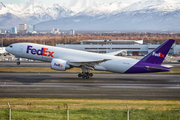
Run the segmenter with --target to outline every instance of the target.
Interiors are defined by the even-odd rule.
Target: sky
[[[49,4],[60,3],[62,4],[69,1],[71,0],[35,0],[38,1],[51,5]],[[129,3],[130,4],[141,0],[97,0],[95,1],[102,2],[113,2],[117,1],[120,2]],[[0,2],[5,3],[3,4],[12,3],[24,3],[29,1],[31,0],[0,0]],[[172,0],[175,1],[179,2],[180,0]]]

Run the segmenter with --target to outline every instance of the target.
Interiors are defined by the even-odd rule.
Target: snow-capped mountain
[[[1,1],[0,4],[0,11],[1,9],[6,7]]]
[[[96,1],[92,0],[71,0],[70,2],[65,4],[66,8],[68,8],[76,13],[78,13],[90,8],[97,5],[98,3]]]
[[[19,17],[23,17],[24,18],[28,16],[31,16],[35,14],[43,15],[45,14],[44,12],[47,8],[48,6],[46,4],[32,0],[30,0],[30,1],[26,3],[16,4],[12,3],[14,4],[10,3],[12,4],[6,4],[6,6],[7,12],[11,13]]]
[[[9,4],[5,5],[8,7],[6,7],[7,11],[5,11],[13,14],[19,17],[24,18],[30,17],[34,17],[40,20],[41,21],[45,21],[54,19],[58,19],[62,17],[59,16],[65,17],[69,15],[69,13],[71,13],[69,9],[63,8],[62,5],[56,4],[55,4],[51,6],[49,6],[43,3],[35,1],[36,0],[30,0],[30,2],[19,4]],[[1,10],[0,12],[1,14]]]
[[[98,15],[100,14],[111,13],[115,11],[118,11],[124,8],[130,4],[122,3],[123,2],[118,2],[104,3],[97,2],[94,0],[71,0],[70,2],[65,4],[66,8],[67,8],[71,10],[76,13],[81,13],[81,14],[83,13],[91,16],[91,15],[93,16],[98,14]]]
[[[175,2],[172,0],[142,0],[138,2],[131,4],[130,5],[122,2],[100,3],[93,0],[72,0],[68,3],[60,4],[47,5],[41,2],[38,2],[34,0],[30,0],[29,2],[18,4],[6,4],[0,3],[0,29],[9,28],[13,26],[18,26],[22,23],[31,24],[36,24],[36,29],[43,29],[47,30],[54,27],[62,29],[72,29],[95,30],[100,30],[104,29],[111,30],[180,30],[177,26],[180,20],[180,3]]]
[[[126,11],[130,11],[143,10],[148,9],[155,9],[159,11],[172,11],[180,8],[180,4],[175,2],[172,0],[143,0],[141,1],[140,1],[129,6],[124,9],[125,13]]]
[[[54,20],[66,17],[72,16],[74,13],[74,12],[66,8],[59,4],[52,4],[54,5],[50,6],[46,9],[46,13],[54,19]]]
[[[93,16],[107,14],[112,14],[120,11],[124,9],[122,8],[124,8],[129,5],[130,4],[128,4],[121,2],[113,2],[111,3],[103,3],[95,4],[87,9],[86,9],[82,12],[81,13],[81,14],[90,15],[88,16]]]

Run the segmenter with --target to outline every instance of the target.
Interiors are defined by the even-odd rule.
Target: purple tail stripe
[[[157,72],[166,72],[170,70],[170,68],[165,67],[161,66],[162,63],[174,42],[176,40],[170,39],[166,41],[157,48],[150,53],[146,56],[143,58],[137,63],[125,72],[126,73],[140,73]]]
[[[148,55],[141,59],[141,61],[155,64],[160,64],[158,65],[162,64],[163,61],[167,54],[171,48],[171,47],[173,44],[175,40],[171,39],[170,39],[166,41],[157,48],[150,53]]]

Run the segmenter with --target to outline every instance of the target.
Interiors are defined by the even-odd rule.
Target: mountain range
[[[180,2],[175,2],[172,0],[144,0],[131,4],[127,4],[122,2],[100,3],[93,0],[72,0],[68,3],[60,4],[47,5],[43,3],[34,0],[30,0],[29,2],[18,4],[13,3],[9,4],[4,4],[0,1],[0,29],[9,29],[13,26],[16,26],[18,29],[19,24],[36,24],[36,30],[49,30],[53,28],[57,28],[65,30],[73,29],[78,30],[109,30],[132,31],[180,31]]]

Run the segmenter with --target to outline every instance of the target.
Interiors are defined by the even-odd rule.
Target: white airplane
[[[18,59],[21,58],[25,58],[43,61],[50,62],[51,62],[51,69],[55,70],[64,71],[67,69],[74,68],[72,67],[77,67],[82,69],[82,73],[79,73],[78,76],[84,78],[88,78],[93,76],[94,75],[88,71],[90,70],[94,70],[107,71],[119,73],[140,73],[159,72],[163,72],[170,71],[170,67],[161,66],[162,63],[164,59],[169,51],[175,40],[171,39],[169,39],[162,44],[157,48],[140,60],[130,58],[120,57],[115,56],[111,54],[104,54],[94,53],[82,51],[71,49],[57,47],[38,44],[30,43],[19,43],[11,44],[10,46],[6,47],[6,51],[10,53],[15,55]],[[18,61],[17,64],[20,65],[20,61]]]

